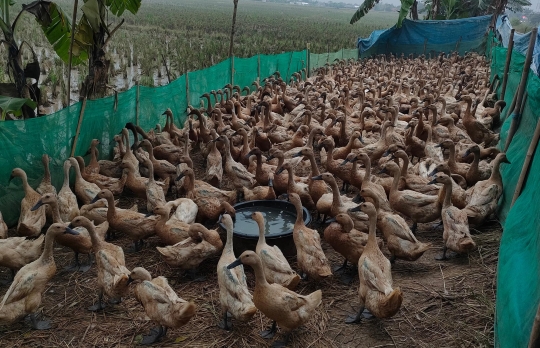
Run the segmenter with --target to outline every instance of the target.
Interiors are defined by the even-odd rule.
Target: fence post
[[[532,158],[535,153],[536,148],[540,137],[540,119],[539,119],[532,139],[527,152],[520,175],[518,180],[510,207],[512,207],[519,196],[521,192],[523,184],[525,183],[525,178],[527,174]]]
[[[234,64],[235,56],[233,55],[230,57],[231,61],[231,67],[230,65],[231,73],[231,85],[234,86]]]
[[[501,92],[499,99],[504,99],[508,78],[509,67],[511,62],[514,40],[513,40],[515,29],[511,29],[510,36],[507,49],[507,53],[505,65],[505,69],[504,71]]]
[[[523,107],[523,97],[525,93],[533,53],[537,35],[538,28],[533,28],[531,35],[527,53],[524,65],[521,79],[520,84],[517,91],[516,105],[512,113],[515,114],[512,120],[510,128],[506,142],[504,152],[506,152],[518,127],[519,121]]]
[[[136,83],[136,125],[139,126],[139,122],[140,104],[140,85],[138,80]]]
[[[83,118],[87,101],[87,97],[85,96],[83,100],[79,116],[78,123],[74,140],[71,150],[70,157],[73,157],[76,149],[77,144]]]
[[[188,75],[189,77],[189,73],[190,72],[186,71],[186,81],[185,85],[186,89],[186,99],[188,106],[190,105],[190,101],[189,88],[189,80]]]
[[[306,75],[306,79],[310,77],[310,44],[308,41],[306,48],[306,64],[307,70]]]
[[[456,44],[455,51],[458,52],[459,46],[462,39],[461,35],[460,37]]]
[[[258,54],[258,70],[257,81],[260,85],[261,78],[260,80],[261,74],[261,56],[262,55]]]

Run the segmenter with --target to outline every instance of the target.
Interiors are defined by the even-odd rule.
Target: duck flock
[[[504,102],[496,100],[489,87],[489,68],[484,56],[472,53],[461,57],[454,53],[433,58],[378,57],[356,61],[340,61],[317,70],[313,76],[304,79],[305,71],[293,74],[288,85],[277,72],[252,89],[229,85],[201,96],[201,108],[192,107],[182,128],[176,126],[171,110],[164,111],[168,119],[162,130],[159,125],[148,132],[129,122],[116,136],[113,160],[98,160],[99,140],[93,140],[88,148],[89,164],[81,156],[64,160],[64,183],[58,192],[51,182],[48,156],[43,154],[44,178],[36,189],[29,186],[24,169],[13,168],[10,180],[21,180],[24,193],[16,237],[7,237],[7,226],[0,218],[0,266],[10,268],[14,278],[0,304],[0,324],[8,325],[29,316],[32,328],[40,330],[51,328],[51,322],[37,314],[48,282],[55,276],[54,242],[74,251],[73,271],[87,271],[95,260],[98,299],[88,310],[102,311],[107,303],[116,303],[133,294],[157,327],[143,337],[142,344],[153,344],[166,335],[168,329],[184,326],[197,312],[197,304],[181,299],[164,276],[153,277],[142,265],[131,270],[126,267],[124,250],[114,243],[118,232],[134,241],[129,253],[140,251],[146,238],[157,236],[161,244],[156,248],[163,261],[197,279],[197,268],[204,260],[222,254],[216,267],[222,318],[218,326],[228,331],[235,321],[248,322],[258,310],[274,322],[261,336],[272,339],[279,325],[284,337],[273,346],[286,346],[292,331],[307,322],[324,299],[321,289],[305,296],[294,291],[301,281],[318,282],[337,273],[336,281],[349,282],[347,262],[359,276],[358,313],[345,319],[347,323],[359,323],[366,317],[388,318],[398,313],[405,294],[392,280],[392,264],[401,260],[416,261],[432,246],[416,234],[417,224],[440,222],[443,227],[440,260],[475,250],[476,244],[469,231],[470,226],[481,226],[495,211],[502,192],[500,164],[510,162],[496,147]],[[293,270],[279,248],[266,244],[265,215],[257,211],[250,216],[260,228],[256,250],[233,254],[234,204],[244,200],[272,200],[287,197],[298,211],[293,230],[297,270]],[[345,259],[342,267],[332,270],[321,246],[321,237]],[[324,229],[323,236],[303,223],[302,208],[310,209]],[[122,195],[145,199],[146,206],[121,209],[115,199]],[[254,289],[248,289],[244,267],[252,267],[256,278]],[[225,244],[217,230],[210,229],[219,220],[226,229]],[[205,173],[196,177],[192,160],[204,163]],[[76,173],[73,187],[69,181],[71,167]]]

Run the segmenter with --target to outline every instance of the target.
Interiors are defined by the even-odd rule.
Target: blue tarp
[[[483,52],[487,30],[491,20],[492,16],[482,16],[463,19],[449,20],[411,20],[405,19],[401,28],[394,27],[384,30],[376,30],[366,39],[359,38],[357,45],[359,52],[359,56],[364,57],[374,54],[416,54],[414,55],[433,53],[437,54],[441,52],[449,53],[457,48],[461,55],[466,51],[474,51]]]
[[[512,27],[507,15],[503,15],[498,17],[496,25],[496,29],[500,37],[503,47],[507,48]],[[524,34],[516,32],[514,34],[514,45],[513,50],[521,53],[525,55],[528,49],[528,44],[529,46],[531,32]],[[540,77],[540,31],[537,35],[536,41],[533,53],[533,57],[532,61],[531,68],[536,75]]]

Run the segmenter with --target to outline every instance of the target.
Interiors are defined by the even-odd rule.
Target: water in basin
[[[291,233],[293,230],[296,219],[296,214],[286,210],[270,207],[245,207],[236,211],[236,220],[234,226],[234,230],[235,232],[251,236],[258,236],[259,232],[257,223],[251,218],[252,213],[258,211],[262,213],[265,221],[265,235],[268,237]]]

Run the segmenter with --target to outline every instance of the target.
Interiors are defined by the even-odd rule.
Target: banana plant
[[[353,24],[359,20],[367,14],[375,5],[379,3],[380,0],[365,0],[359,7],[351,19],[349,24]],[[395,24],[398,28],[402,26],[403,21],[409,12],[411,8],[415,2],[415,0],[401,0],[401,7],[399,13],[398,22]]]

